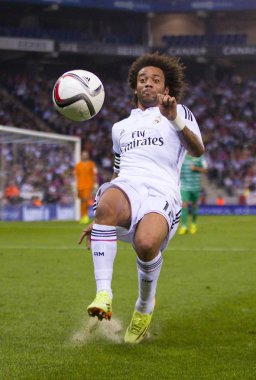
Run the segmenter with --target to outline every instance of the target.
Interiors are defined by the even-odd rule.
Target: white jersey
[[[158,107],[150,107],[144,111],[137,109],[133,109],[129,117],[114,124],[112,131],[113,149],[116,154],[120,156],[120,166],[118,172],[118,177],[123,178],[127,178],[139,184],[145,185],[153,196],[159,194],[172,196],[181,202],[180,193],[180,171],[186,152],[186,150],[179,140],[178,133],[167,118],[162,115]],[[182,105],[177,105],[177,114],[185,121],[186,126],[196,134],[201,139],[200,131],[194,116],[188,108]]]

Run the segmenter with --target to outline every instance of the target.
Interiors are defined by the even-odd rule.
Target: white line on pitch
[[[251,248],[241,247],[207,247],[200,247],[196,248],[186,247],[181,247],[179,248],[167,248],[165,252],[188,251],[196,251],[217,252],[247,252],[247,251],[251,252],[255,252],[256,250]],[[12,249],[23,250],[28,249],[49,250],[83,250],[88,251],[86,247],[66,246],[58,246],[60,247],[52,246],[0,246],[0,249]],[[122,247],[118,247],[118,250],[124,250],[127,248]]]

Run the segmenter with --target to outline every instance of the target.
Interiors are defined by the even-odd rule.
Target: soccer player
[[[89,159],[89,153],[86,151],[82,151],[81,156],[81,161],[75,165],[75,173],[77,184],[77,195],[81,202],[81,218],[80,223],[85,224],[89,223],[88,209],[89,201],[92,197],[95,186],[97,186],[97,168],[94,162]]]
[[[137,255],[138,287],[139,292],[134,312],[124,337],[125,343],[140,343],[145,337],[151,321],[155,303],[156,288],[162,265],[162,254],[177,228],[181,212],[180,179],[180,170],[186,151],[195,156],[201,156],[204,152],[204,147],[195,117],[185,106],[178,104],[185,86],[184,79],[184,67],[178,58],[154,53],[143,55],[137,58],[129,69],[128,82],[133,92],[136,108],[132,109],[129,117],[114,124],[112,131],[113,147],[115,158],[113,179],[100,187],[96,195],[95,204],[96,209],[94,223],[83,230],[79,242],[86,238],[88,248],[91,244],[97,292],[96,297],[87,309],[90,316],[109,319],[112,314],[112,290],[111,285],[113,265],[117,250],[117,239],[131,243]]]
[[[207,172],[207,163],[204,156],[198,157],[193,157],[187,154],[181,169],[181,190],[182,202],[181,225],[178,231],[178,235],[185,235],[188,231],[191,234],[195,234],[197,231],[197,227],[196,223],[198,215],[198,201],[200,197],[201,191],[201,175]],[[191,206],[191,223],[188,229],[188,224],[189,206]]]

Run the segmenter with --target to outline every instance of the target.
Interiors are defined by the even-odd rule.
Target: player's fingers
[[[85,230],[84,230],[79,239],[78,244],[81,244],[85,237],[88,235],[89,231]]]
[[[174,97],[169,97],[169,104],[173,105],[176,104],[176,98]]]
[[[161,93],[157,94],[158,103],[161,105],[163,104],[163,94],[159,94]]]
[[[86,246],[89,251],[91,247],[91,237],[89,236],[87,236]]]
[[[85,236],[86,235],[82,234],[79,239],[78,242],[79,246],[81,244]]]
[[[158,100],[158,102],[160,105],[167,106],[170,104],[171,104],[172,100],[172,96],[171,98],[168,94],[163,95],[165,94],[157,94]]]
[[[167,105],[171,105],[175,103],[176,101],[176,99],[175,98],[168,95],[165,95],[164,97],[164,101],[166,104]]]

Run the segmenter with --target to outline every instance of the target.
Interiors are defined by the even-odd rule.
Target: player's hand
[[[86,227],[83,231],[78,242],[78,244],[81,244],[83,241],[85,237],[86,239],[86,246],[88,250],[90,249],[91,245],[91,234],[93,227],[93,223],[92,223]]]
[[[161,114],[171,121],[175,120],[177,116],[177,105],[176,98],[169,95],[159,94],[157,94],[158,102],[158,104]]]

